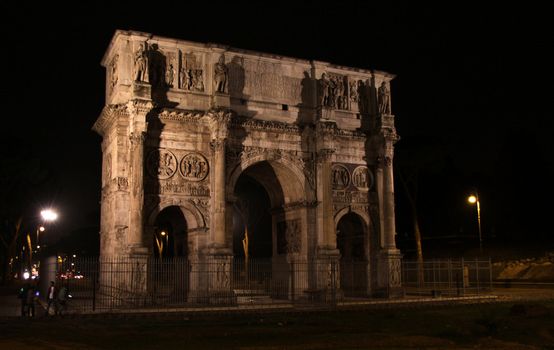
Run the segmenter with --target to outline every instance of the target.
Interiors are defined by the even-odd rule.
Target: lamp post
[[[165,248],[167,252],[169,248],[168,240],[168,236],[169,236],[167,232],[165,231],[161,231],[161,236],[165,238]],[[166,254],[167,256],[167,253]]]
[[[479,197],[477,191],[475,191],[475,194],[470,195],[468,198],[468,202],[471,204],[476,204],[477,210],[478,227],[479,239],[479,246],[481,256],[482,254],[482,233],[481,229],[480,208],[480,204]]]
[[[40,232],[44,232],[45,231],[45,227],[43,226],[39,226],[37,229],[36,233],[37,237],[36,246],[37,246],[37,250],[40,249],[39,236]]]
[[[58,219],[58,214],[55,210],[51,209],[45,209],[41,211],[41,215],[44,221],[48,222],[52,222]],[[45,227],[40,225],[37,229],[37,249],[39,249],[39,236],[40,232],[44,232],[45,231]]]

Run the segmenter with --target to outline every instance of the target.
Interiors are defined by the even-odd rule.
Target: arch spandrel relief
[[[180,169],[180,173],[186,180],[196,182],[204,180],[207,176],[209,172],[209,164],[206,158],[202,155],[198,153],[190,153],[181,158],[179,169]]]
[[[363,191],[367,191],[372,187],[373,183],[373,177],[369,170],[367,166],[357,166],[352,173],[352,183],[358,190]]]
[[[167,150],[160,149],[158,150],[151,150],[148,155],[146,164],[148,173],[151,177],[161,179],[167,179],[172,177],[175,173],[177,169],[177,160],[174,154]]]
[[[345,189],[349,186],[350,182],[350,173],[344,165],[336,164],[332,166],[332,179],[333,189],[340,190]]]

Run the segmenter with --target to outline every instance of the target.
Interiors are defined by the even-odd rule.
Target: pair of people
[[[47,307],[44,315],[49,315],[49,311],[51,307],[54,309],[54,313],[58,315],[62,315],[62,314],[66,309],[67,297],[68,295],[66,286],[62,286],[58,291],[54,283],[55,282],[51,281],[46,295],[47,299]]]
[[[27,284],[19,290],[19,297],[21,300],[21,315],[24,317],[35,317],[35,304],[38,297],[38,292],[36,288],[33,284]]]

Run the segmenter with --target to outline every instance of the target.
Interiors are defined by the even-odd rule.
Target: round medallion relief
[[[196,153],[189,153],[181,160],[180,165],[180,172],[182,176],[186,179],[190,181],[201,181],[205,179],[209,171],[209,167],[208,162],[205,157],[200,154]]]
[[[355,168],[352,174],[352,183],[357,189],[362,190],[367,190],[371,187],[373,183],[373,179],[372,175],[369,170],[366,166],[359,166]]]
[[[147,160],[147,166],[148,172],[152,177],[162,179],[167,179],[173,176],[177,169],[177,160],[175,156],[170,152],[166,150],[158,149],[160,150],[152,150],[149,154]]]
[[[332,168],[332,179],[333,189],[337,189],[339,190],[347,188],[350,182],[350,174],[346,167],[342,165],[335,164]]]

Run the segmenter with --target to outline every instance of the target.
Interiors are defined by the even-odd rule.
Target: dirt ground
[[[431,307],[423,305],[412,308],[377,310],[335,311],[273,313],[254,313],[229,315],[183,314],[139,316],[121,315],[87,317],[22,319],[13,317],[0,319],[0,349],[240,349],[475,349],[554,349],[554,300],[537,300],[517,303],[508,302],[485,304],[438,306]]]

